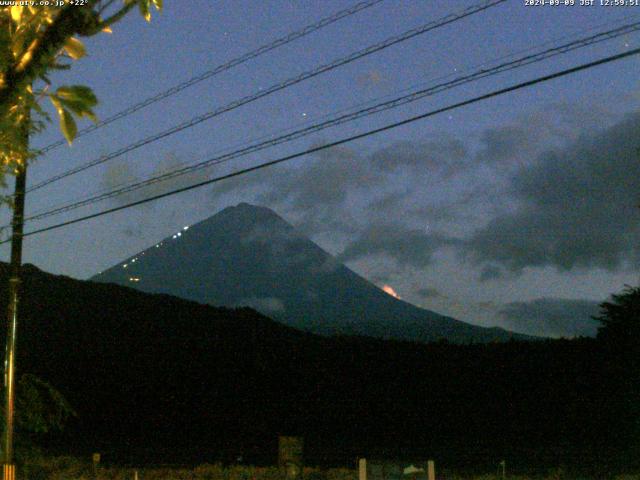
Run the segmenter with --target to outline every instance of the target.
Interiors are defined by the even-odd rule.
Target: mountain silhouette
[[[249,306],[291,327],[322,335],[363,335],[381,338],[427,342],[445,339],[454,342],[506,341],[515,335],[503,329],[479,327],[420,308],[391,296],[349,269],[268,208],[241,203],[227,208],[199,223],[183,227],[176,233],[93,277],[94,281],[124,285],[151,293],[164,293],[207,304],[219,306]]]

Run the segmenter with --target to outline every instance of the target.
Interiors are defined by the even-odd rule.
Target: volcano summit
[[[95,276],[91,280],[129,286],[149,293],[164,293],[215,306],[249,306],[278,321],[295,328],[323,335],[363,335],[383,338],[427,342],[444,339],[454,342],[475,342],[504,341],[517,336],[503,329],[479,327],[417,307],[388,294],[352,271],[310,240],[270,209],[242,203],[227,208],[199,223],[183,227],[172,235]]]

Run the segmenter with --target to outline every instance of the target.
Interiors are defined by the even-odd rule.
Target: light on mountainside
[[[389,285],[385,284],[382,288],[383,291],[389,295],[397,299],[399,299],[401,298],[393,288]]]

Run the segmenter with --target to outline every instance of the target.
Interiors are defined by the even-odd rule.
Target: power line
[[[102,216],[180,193],[198,188],[255,171],[327,149],[390,130],[442,113],[518,90],[605,64],[620,60],[640,53],[640,47],[629,51],[597,60],[504,88],[460,102],[415,116],[371,130],[299,152],[211,179],[133,202],[46,227],[28,232],[22,236],[29,236],[61,228],[73,224]],[[4,244],[11,240],[10,238],[0,243]]]
[[[460,76],[450,81],[432,86],[365,108],[296,130],[286,134],[244,147],[238,150],[211,158],[207,160],[163,173],[141,181],[130,184],[71,203],[27,217],[24,221],[33,221],[66,212],[124,194],[158,183],[221,163],[283,143],[301,138],[322,130],[417,101],[423,98],[481,79],[540,62],[549,58],[640,30],[640,22],[635,22],[608,31],[602,32],[561,45],[508,62],[503,63],[489,69],[483,69],[467,75]]]
[[[555,39],[543,42],[534,47],[522,49],[491,59],[461,70],[460,75],[479,68],[523,54],[576,37],[575,32],[570,35],[563,35]],[[339,114],[379,102],[384,99],[391,99],[401,93],[411,92],[417,88],[422,88],[427,84],[427,80],[420,83],[377,98],[357,103],[330,113],[319,116],[318,120],[328,119]],[[55,208],[56,210],[65,207],[70,207],[78,203],[130,185],[125,182],[121,182],[117,185],[102,188],[97,191],[74,198]],[[234,149],[243,148],[253,143],[267,139],[276,139],[275,135],[291,131],[292,127],[285,127],[264,135],[254,138],[249,142],[243,142],[215,151],[215,156],[225,152],[234,152]],[[600,28],[607,27],[621,23],[621,20],[628,20],[630,16],[624,15],[619,17],[614,21],[609,21],[598,24],[585,29],[580,29],[580,33],[593,32]],[[457,73],[450,73],[430,78],[429,81],[433,82],[455,77]],[[41,218],[40,214],[48,214],[50,210],[42,209],[33,213],[29,219]],[[608,31],[588,38],[604,35],[617,31],[619,29],[613,29]],[[175,166],[181,168],[187,165],[187,161],[181,161]],[[602,40],[608,40],[629,32],[623,32],[619,34]],[[302,124],[311,123],[307,121]],[[626,25],[619,28],[626,28]],[[170,171],[165,171],[162,175]],[[150,181],[153,177],[145,181]]]
[[[202,115],[198,116],[162,132],[153,135],[89,162],[47,179],[29,188],[26,192],[31,192],[57,181],[111,160],[144,146],[199,124],[210,119],[289,87],[362,58],[440,27],[447,25],[505,2],[507,0],[485,0],[477,4],[469,7],[455,14],[450,14],[437,21],[433,21],[390,38],[327,64],[308,71],[232,102]]]
[[[78,131],[76,138],[81,137],[98,129],[130,115],[146,107],[176,94],[186,89],[218,74],[233,68],[246,62],[310,34],[343,19],[380,3],[385,0],[368,0],[359,3],[349,8],[341,10],[329,16],[286,35],[233,59],[210,70],[204,72],[153,96],[131,106],[105,119]],[[39,150],[41,154],[45,153],[65,144],[67,140],[61,139],[46,146]]]

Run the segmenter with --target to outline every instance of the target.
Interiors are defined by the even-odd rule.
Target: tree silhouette
[[[38,446],[42,440],[45,440],[46,434],[62,430],[71,418],[77,415],[62,393],[47,382],[32,374],[23,374],[18,384],[16,401],[17,405],[16,427],[22,433],[18,438],[16,453],[17,462],[21,464],[29,458],[40,456],[40,450]],[[3,424],[2,406],[0,404],[0,426]]]
[[[40,104],[44,98],[48,98],[58,114],[63,135],[70,144],[78,132],[75,118],[88,118],[97,122],[93,110],[98,100],[89,87],[78,85],[62,85],[55,90],[49,77],[55,71],[71,69],[73,62],[85,56],[86,50],[80,38],[95,36],[102,32],[111,32],[110,27],[123,18],[132,9],[138,7],[143,17],[149,22],[152,7],[161,10],[163,0],[127,0],[115,1],[83,0],[83,2],[34,2],[4,2],[5,7],[0,7],[0,182],[4,181],[5,176],[37,154],[30,150],[24,134],[41,132],[50,117]]]
[[[603,324],[599,327],[597,338],[601,343],[603,355],[601,359],[603,376],[601,380],[603,391],[608,392],[608,399],[606,408],[611,425],[616,425],[620,443],[621,462],[636,469],[640,468],[640,315],[640,287],[626,286],[622,293],[612,295],[611,301],[604,302],[600,305],[601,309],[600,315],[594,318]]]
[[[594,318],[603,324],[599,327],[597,338],[603,342],[609,344],[613,344],[621,348],[630,348],[633,350],[639,349],[640,331],[640,287],[636,287],[626,286],[622,293],[612,295],[611,301],[603,302],[600,306],[601,310],[600,315]]]

